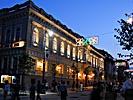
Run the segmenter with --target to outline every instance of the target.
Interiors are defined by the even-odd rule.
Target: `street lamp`
[[[127,23],[131,24],[132,26],[133,24],[133,13],[129,14],[131,15],[126,14],[126,15],[128,18]]]
[[[49,30],[48,33],[46,30],[44,33],[43,43],[44,49],[44,54],[43,67],[42,80],[43,84],[45,80],[44,79],[45,75],[45,71],[46,61],[47,54],[45,53],[47,52],[46,48],[46,44],[48,41],[47,32],[49,36],[52,36],[53,35],[53,31]]]

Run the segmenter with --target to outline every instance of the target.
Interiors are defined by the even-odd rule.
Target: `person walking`
[[[60,87],[60,94],[61,100],[67,100],[67,95],[68,97],[67,90],[67,86],[66,86],[64,81],[62,81]]]
[[[83,84],[84,83],[80,82],[80,92],[84,91],[83,90]]]
[[[122,95],[123,97],[124,95],[125,100],[133,100],[133,77],[129,78],[124,82],[124,83],[120,91],[121,91]]]
[[[58,96],[60,95],[60,83],[57,83],[56,87],[56,91]]]
[[[20,86],[18,81],[17,81],[13,88],[13,95],[12,100],[20,100],[19,94]]]
[[[41,92],[41,86],[42,86],[40,82],[40,80],[38,80],[37,87],[37,96],[36,100],[41,100],[40,94]]]
[[[29,90],[30,92],[30,100],[35,100],[35,89],[36,91],[35,86],[35,82],[33,80],[31,83],[31,86]]]
[[[96,80],[95,80],[93,84],[93,88],[91,94],[90,100],[101,100],[100,91],[101,93],[100,86],[100,82]]]
[[[6,80],[5,83],[4,88],[4,92],[3,96],[4,100],[7,100],[7,96],[10,89],[10,83],[9,85],[8,80]]]

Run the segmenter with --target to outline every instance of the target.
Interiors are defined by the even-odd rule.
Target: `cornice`
[[[48,31],[52,31],[50,30],[44,26],[43,26],[40,24],[34,21],[32,21],[32,24],[40,28],[43,28],[41,29]],[[76,44],[72,43],[72,42],[67,40],[66,38],[62,37],[56,33],[54,31],[54,34],[55,36],[60,38],[64,41],[65,41],[74,46],[76,46]]]
[[[32,12],[44,20],[52,25],[58,29],[71,37],[76,40],[77,38],[70,33],[65,30],[61,27],[56,24],[52,21],[47,18],[41,14],[37,12],[31,8],[30,9],[31,13]]]

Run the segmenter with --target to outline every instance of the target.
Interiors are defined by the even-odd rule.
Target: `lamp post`
[[[42,80],[43,84],[45,80],[44,79],[45,75],[45,71],[46,61],[46,55],[47,57],[46,52],[47,52],[46,47],[46,42],[48,42],[48,38],[46,41],[47,35],[46,37],[47,32],[49,36],[52,36],[53,35],[53,31],[49,30],[49,32],[45,31],[44,34],[43,42],[44,50],[44,54],[43,67]]]
[[[127,23],[131,23],[129,24],[133,25],[133,13],[129,14],[131,15],[126,14],[126,15],[128,18]]]
[[[72,76],[73,80],[72,87],[72,91],[74,91],[74,87],[75,83],[74,78],[75,80],[75,73],[73,69],[72,71]]]

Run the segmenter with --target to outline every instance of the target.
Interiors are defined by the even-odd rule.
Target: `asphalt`
[[[41,95],[41,99],[42,98],[45,100],[60,100],[60,96],[59,95],[58,97],[56,92],[52,92],[49,90],[48,92],[47,90],[45,94],[39,94]],[[69,98],[70,97],[73,98],[77,98],[80,92],[81,94],[79,95],[85,95],[85,91],[91,90],[92,88],[92,86],[90,86],[85,88],[84,89],[84,94],[82,91],[82,93],[79,91],[71,91],[73,90],[69,88],[68,90],[68,94],[70,94]],[[20,93],[20,96],[19,96],[21,100],[29,100],[29,91],[24,91],[26,92],[20,91],[19,95]],[[0,88],[0,100],[3,100],[3,90],[4,89]],[[11,98],[11,92],[9,92],[9,94],[7,98],[7,100],[10,100]]]
[[[68,100],[81,100],[81,98],[84,100],[89,100],[89,96],[90,97],[88,93],[92,93],[91,92],[92,87],[91,86],[86,88],[85,88],[83,92],[77,91],[73,91],[70,89],[68,89],[68,92],[69,96]],[[46,93],[45,94],[41,94],[41,96],[42,100],[60,100],[60,96],[59,95],[58,97],[56,92],[46,91]],[[20,100],[29,100],[29,91],[24,92],[20,91],[20,95],[21,93],[20,98]],[[120,94],[119,92],[117,95],[117,99],[115,100],[125,100]],[[0,88],[0,100],[3,100],[3,89]],[[9,93],[7,100],[11,100],[11,93]],[[23,95],[22,97],[22,94],[26,94],[27,95]],[[83,97],[88,96],[85,98]],[[102,99],[105,100],[105,99],[106,98]]]

